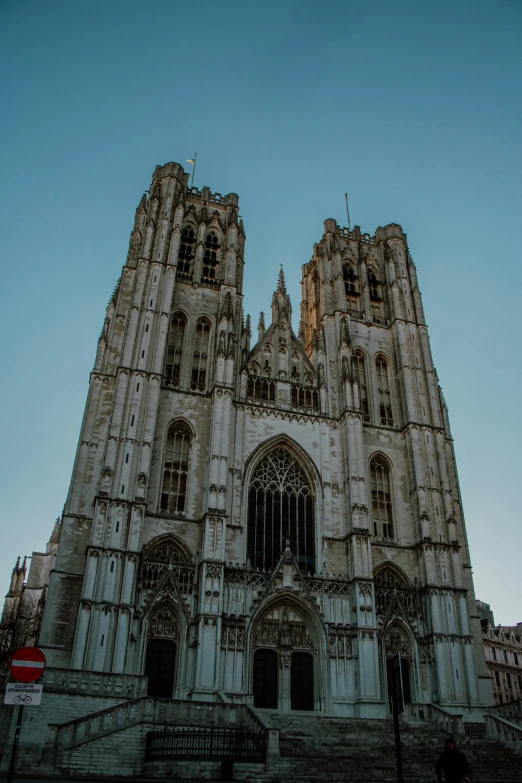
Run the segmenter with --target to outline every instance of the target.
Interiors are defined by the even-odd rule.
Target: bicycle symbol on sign
[[[22,704],[22,703],[27,705],[31,703],[32,701],[32,696],[28,694],[24,695],[19,695],[15,696],[13,700],[15,704]]]

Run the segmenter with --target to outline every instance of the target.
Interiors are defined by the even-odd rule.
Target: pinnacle
[[[265,329],[265,321],[264,312],[262,311],[261,310],[259,318],[258,327],[259,328]]]
[[[53,543],[57,544],[59,542],[61,530],[61,520],[59,516],[56,520],[48,543],[51,544]]]
[[[286,286],[283,267],[281,263],[278,281],[278,285],[277,292],[283,293],[286,297],[287,293]]]

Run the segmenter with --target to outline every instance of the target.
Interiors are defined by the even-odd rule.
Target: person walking
[[[451,735],[447,735],[444,744],[445,749],[440,755],[435,765],[435,769],[437,777],[441,783],[461,783],[464,781],[471,783],[472,777],[472,771],[470,766],[464,753],[457,749],[455,738]]]

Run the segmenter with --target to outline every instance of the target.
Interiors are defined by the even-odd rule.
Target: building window
[[[491,652],[492,660],[496,660],[496,649],[493,647],[491,647]]]
[[[378,355],[375,360],[376,366],[379,412],[381,425],[388,426],[393,426],[393,417],[391,403],[391,398],[389,386],[388,371],[388,363],[384,356]]]
[[[313,410],[319,410],[319,393],[316,388],[308,386],[303,386],[296,384],[292,384],[292,407],[305,408]]]
[[[314,498],[305,472],[300,464],[286,448],[278,447],[267,454],[256,467],[249,486],[248,503],[248,557],[253,567],[259,570],[272,569],[280,558],[287,538],[301,570],[306,573],[315,573],[315,551]]]
[[[197,321],[196,327],[191,384],[192,390],[205,391],[206,387],[208,355],[211,325],[207,318],[202,318]]]
[[[355,272],[354,268],[349,264],[345,264],[343,267],[343,276],[345,291],[347,297],[359,295],[359,276]]]
[[[192,280],[193,276],[193,264],[195,245],[196,240],[193,228],[189,226],[185,226],[182,230],[181,240],[178,258],[177,277],[186,280]]]
[[[500,687],[500,679],[498,670],[495,670],[495,680],[498,687]]]
[[[368,397],[368,390],[364,355],[359,351],[355,351],[352,360],[353,372],[358,381],[359,389],[360,408],[363,419],[363,421],[368,422],[370,421]]]
[[[503,650],[503,658],[505,663],[509,662],[508,661],[507,651],[505,650]]]
[[[213,284],[216,277],[216,271],[218,264],[217,254],[220,246],[216,233],[212,231],[208,232],[205,244],[205,249],[203,267],[202,281]]]
[[[512,655],[514,655],[514,662],[517,667],[519,664],[518,654],[516,652]]]
[[[263,378],[253,374],[248,376],[247,387],[247,397],[253,399],[261,401],[275,402],[276,383],[275,381]]]
[[[374,269],[368,269],[368,282],[370,294],[370,299],[373,301],[378,301],[382,300],[382,285]]]
[[[187,425],[183,422],[176,422],[168,429],[165,457],[161,498],[161,508],[172,513],[183,512],[185,508],[190,447],[190,432]]]
[[[179,385],[180,379],[184,337],[186,325],[186,318],[184,314],[180,313],[175,313],[171,318],[165,365],[164,382],[167,384],[175,387]]]
[[[394,539],[391,493],[390,473],[388,465],[384,458],[380,455],[376,455],[370,462],[370,472],[372,503],[372,511],[374,534],[377,538],[388,539]]]

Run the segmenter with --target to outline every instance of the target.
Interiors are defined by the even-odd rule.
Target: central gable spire
[[[285,319],[290,327],[291,321],[292,311],[290,299],[287,292],[283,268],[281,264],[279,275],[277,288],[273,295],[272,302],[272,323],[276,324]]]

